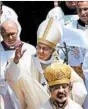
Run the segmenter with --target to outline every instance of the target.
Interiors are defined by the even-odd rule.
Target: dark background
[[[15,10],[15,11],[18,15],[19,19],[18,19],[21,25],[22,29],[21,36],[21,40],[22,40],[31,44],[35,46],[36,46],[37,35],[36,32],[37,34],[37,29],[40,23],[45,19],[48,12],[48,11],[54,7],[53,1],[3,1],[4,5],[6,5],[10,7]]]

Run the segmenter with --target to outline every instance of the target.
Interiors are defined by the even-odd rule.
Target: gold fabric
[[[46,79],[47,79],[49,86],[51,86],[59,84],[68,83],[71,77],[71,69],[68,65],[64,64],[61,64],[57,62],[56,62],[52,64],[45,69],[44,74]]]
[[[47,41],[48,40],[39,39],[38,43],[41,43],[47,45],[52,48],[55,49],[56,45],[57,44]]]
[[[78,65],[80,66],[71,66],[77,73],[82,79],[84,79],[83,70],[82,69],[82,65]]]

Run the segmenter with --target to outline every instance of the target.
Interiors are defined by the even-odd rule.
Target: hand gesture
[[[21,43],[16,49],[15,56],[13,61],[16,63],[18,63],[21,58],[26,50],[21,51],[23,50],[22,49],[23,43]]]

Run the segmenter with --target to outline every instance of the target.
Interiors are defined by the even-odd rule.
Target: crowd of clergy
[[[0,0],[0,67],[1,65],[0,72],[0,109],[88,109],[88,1],[53,1],[54,6],[47,14],[45,20],[41,22],[38,27],[37,32],[37,43],[36,48],[32,45],[21,40],[21,35],[20,37],[21,29],[21,25],[18,20],[18,16],[14,10],[7,6],[5,6]],[[27,37],[29,36],[24,36]]]

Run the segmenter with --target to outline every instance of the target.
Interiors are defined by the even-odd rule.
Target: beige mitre
[[[52,18],[43,21],[39,26],[37,33],[37,43],[42,43],[54,49],[55,49],[55,48],[57,44],[58,43],[59,43],[63,35],[63,33],[62,29],[57,21],[55,20],[51,17]]]

